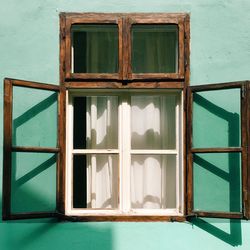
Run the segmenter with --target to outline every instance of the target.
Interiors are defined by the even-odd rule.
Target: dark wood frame
[[[73,13],[69,14],[62,13],[60,16],[61,28],[61,41],[62,39],[64,44],[63,47],[65,48],[60,57],[62,61],[62,56],[66,59],[63,59],[64,63],[64,69],[63,71],[64,75],[64,79],[83,79],[81,80],[88,79],[112,79],[121,80],[123,77],[123,37],[122,39],[123,33],[123,20],[120,15],[112,14],[104,14],[106,13],[98,14],[90,13],[85,15]],[[71,26],[77,24],[116,24],[118,27],[118,37],[119,43],[118,41],[119,66],[118,73],[72,73],[71,56]]]
[[[210,217],[223,218],[236,218],[240,219],[244,218],[249,219],[249,194],[248,190],[249,184],[249,178],[248,174],[250,165],[247,163],[247,159],[249,163],[249,151],[248,147],[249,133],[249,127],[247,127],[247,122],[249,126],[249,91],[246,90],[249,89],[249,84],[244,81],[242,82],[236,82],[204,85],[194,86],[188,88],[188,99],[187,122],[188,120],[187,129],[187,156],[188,160],[187,167],[188,171],[187,176],[187,212],[188,216]],[[218,212],[198,211],[194,211],[193,206],[193,155],[196,153],[222,153],[225,152],[237,152],[241,153],[242,185],[242,213],[234,212]],[[193,132],[192,122],[193,116],[193,93],[205,91],[222,90],[226,89],[241,89],[241,147],[228,147],[220,148],[222,147],[212,148],[193,148],[192,142]]]
[[[96,222],[94,221],[102,222],[106,221],[119,222],[182,222],[186,221],[186,217],[184,216],[166,216],[158,215],[160,216],[155,215],[149,216],[151,215],[132,215],[111,215],[113,216],[107,215],[108,216],[103,215],[95,216],[96,215],[90,216],[73,216],[57,215],[58,219],[65,220],[75,222]]]
[[[60,13],[60,84],[63,91],[74,89],[166,89],[178,89],[183,90],[184,106],[186,105],[186,91],[189,84],[190,74],[190,18],[188,14],[184,13],[132,13],[128,14],[120,13],[113,14],[107,13]],[[71,25],[77,23],[113,23],[122,24],[119,28],[119,63],[122,69],[120,70],[118,75],[114,74],[70,74],[70,60],[71,62],[70,47],[70,29]],[[130,30],[132,23],[159,24],[177,24],[179,29],[179,49],[182,53],[179,53],[179,69],[177,73],[165,74],[131,74],[130,52],[131,48],[130,35]],[[185,215],[181,216],[118,216],[66,216],[61,213],[60,218],[76,221],[182,221],[186,220]],[[66,171],[65,166],[65,145],[63,145],[64,158],[61,169],[59,173],[61,201],[60,211],[64,211]],[[184,178],[183,189],[185,195],[186,189],[186,149],[184,146],[183,151]],[[184,107],[183,117],[183,144],[186,145],[186,109]],[[183,208],[186,212],[186,198],[184,194],[184,201]],[[65,137],[65,126],[63,136]]]
[[[12,120],[13,98],[13,87],[15,86],[38,89],[43,90],[47,90],[60,93],[58,95],[58,113],[60,114],[61,107],[60,103],[62,103],[61,96],[60,87],[55,85],[45,84],[27,81],[5,78],[4,81],[4,148],[3,171],[3,211],[2,209],[3,220],[34,218],[55,217],[56,211],[47,212],[43,211],[39,212],[13,213],[11,211],[11,184],[12,162],[12,158],[11,156],[12,152],[26,152],[49,153],[53,153],[57,154],[57,177],[61,167],[62,157],[61,145],[63,144],[61,133],[61,127],[63,129],[62,116],[58,117],[58,126],[57,147],[52,148],[44,147],[36,147],[12,146]],[[57,197],[58,204],[60,204],[59,200],[61,199],[58,195],[60,193],[59,189],[59,185],[57,185]],[[58,179],[56,183],[59,183]],[[59,210],[61,208],[56,208]]]
[[[246,132],[247,142],[247,181],[247,185],[246,190],[243,191],[247,192],[247,194],[245,205],[245,215],[247,219],[250,219],[250,179],[250,81],[247,81],[246,84],[246,90],[245,88],[246,94],[245,92],[246,99],[246,103],[247,109],[245,115],[246,113],[246,124],[247,128],[245,132]]]
[[[139,13],[126,14],[120,13],[113,14],[107,13],[60,13],[60,39],[61,49],[60,58],[61,66],[60,71],[61,79],[61,83],[68,81],[102,80],[115,80],[124,84],[132,80],[144,80],[148,81],[151,80],[180,81],[185,83],[185,68],[189,59],[189,16],[186,14],[175,13],[177,14],[161,13],[149,13],[145,14]],[[101,74],[95,73],[71,73],[71,26],[75,24],[117,24],[119,32],[119,72],[114,74],[102,73]],[[131,68],[131,26],[136,23],[145,24],[174,24],[178,25],[179,48],[178,69],[178,73],[149,73],[133,74]]]
[[[184,80],[184,59],[185,29],[184,24],[186,16],[185,14],[177,14],[173,15],[164,13],[165,14],[149,14],[145,15],[141,14],[129,15],[126,21],[126,29],[127,39],[126,44],[128,45],[128,49],[126,50],[127,54],[127,75],[126,79],[133,80],[137,80],[146,79],[148,80],[153,79],[153,80],[157,79]],[[136,24],[150,25],[153,24],[174,24],[178,26],[178,71],[175,73],[132,73],[132,61],[131,57],[132,45],[132,40],[131,35],[132,25]]]

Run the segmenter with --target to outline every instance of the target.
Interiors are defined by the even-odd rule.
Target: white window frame
[[[66,151],[66,181],[65,214],[71,216],[126,215],[133,216],[143,215],[162,216],[183,216],[184,199],[183,158],[183,92],[179,90],[110,90],[100,89],[96,90],[90,89],[77,89],[73,90],[68,90],[66,94]],[[131,133],[130,129],[131,119],[130,121],[131,115],[130,96],[137,95],[160,95],[164,96],[170,93],[176,95],[178,101],[176,107],[176,150],[131,150]],[[73,208],[73,178],[72,174],[73,166],[73,154],[114,154],[119,156],[119,176],[118,209],[105,209]],[[130,206],[130,181],[131,155],[136,154],[146,155],[150,154],[159,155],[176,155],[176,208],[170,209],[132,209]],[[119,100],[118,115],[118,149],[73,149],[73,98],[79,96],[118,96]]]

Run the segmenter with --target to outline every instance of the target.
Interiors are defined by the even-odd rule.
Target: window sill
[[[74,216],[60,215],[59,217],[60,219],[75,222],[102,222],[106,221],[115,222],[182,222],[186,221],[186,217],[182,215],[183,216],[171,216],[153,215],[155,216],[147,215],[107,215],[109,216],[100,215]]]
[[[106,210],[96,209],[90,210],[74,209],[67,213],[66,214],[63,219],[71,221],[118,221],[130,222],[128,221],[134,222],[138,221],[143,222],[152,221],[170,221],[172,222],[177,221],[179,222],[186,221],[186,217],[183,214],[179,213],[174,209],[161,209],[152,211],[152,210],[139,209],[135,209],[128,212],[124,212],[117,210]]]

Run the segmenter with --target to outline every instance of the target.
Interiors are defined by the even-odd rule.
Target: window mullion
[[[115,149],[73,149],[72,153],[75,154],[118,154],[119,152],[119,150]]]
[[[180,113],[180,101],[177,95],[176,98],[176,106],[175,110],[176,126],[175,125],[176,133],[176,148],[178,153],[176,155],[176,207],[178,212],[180,212],[180,175],[180,157],[179,159],[180,145],[179,141],[180,135],[179,136],[180,127],[179,129],[180,121],[179,117]]]
[[[121,106],[120,104],[121,109],[120,130],[120,135],[121,139],[120,148],[121,152],[120,171],[121,175],[120,176],[120,188],[121,206],[121,210],[124,212],[128,212],[130,209],[130,164],[131,160],[130,151],[131,138],[130,127],[130,97],[127,95],[123,95],[121,99]]]
[[[66,96],[68,105],[67,106],[66,119],[67,123],[66,125],[68,129],[67,128],[68,131],[66,139],[67,151],[67,159],[66,176],[67,174],[66,183],[66,203],[65,201],[66,207],[66,214],[71,211],[71,210],[73,206],[73,180],[72,176],[73,168],[73,153],[72,155],[73,147],[73,115],[74,109],[73,102],[73,98],[72,96],[68,94],[68,90]]]

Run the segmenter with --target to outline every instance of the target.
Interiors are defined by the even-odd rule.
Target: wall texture
[[[1,0],[0,19],[0,96],[3,97],[3,88],[2,81],[4,77],[8,77],[59,84],[59,20],[58,16],[60,12],[189,12],[191,16],[191,84],[212,83],[250,79],[250,2],[246,0],[208,0],[198,1],[178,0],[174,1],[166,0],[139,0],[135,1],[127,0],[118,1],[113,0],[71,1],[61,0],[57,1]],[[236,246],[240,249],[250,249],[250,223],[243,221],[217,220],[195,220],[191,223],[58,223],[54,220],[40,220],[4,222],[0,221],[0,246],[1,250],[24,249],[113,249],[119,250],[126,249],[174,249],[178,250],[193,249],[221,249],[226,250]],[[0,185],[2,182],[2,117],[1,115],[0,130]],[[0,98],[0,113],[2,114],[3,105],[2,98]],[[18,101],[23,102],[22,97],[17,97]],[[48,180],[48,172],[43,178]],[[53,207],[53,201],[48,205]],[[0,187],[0,199],[2,194]],[[49,198],[53,200],[53,194]]]

